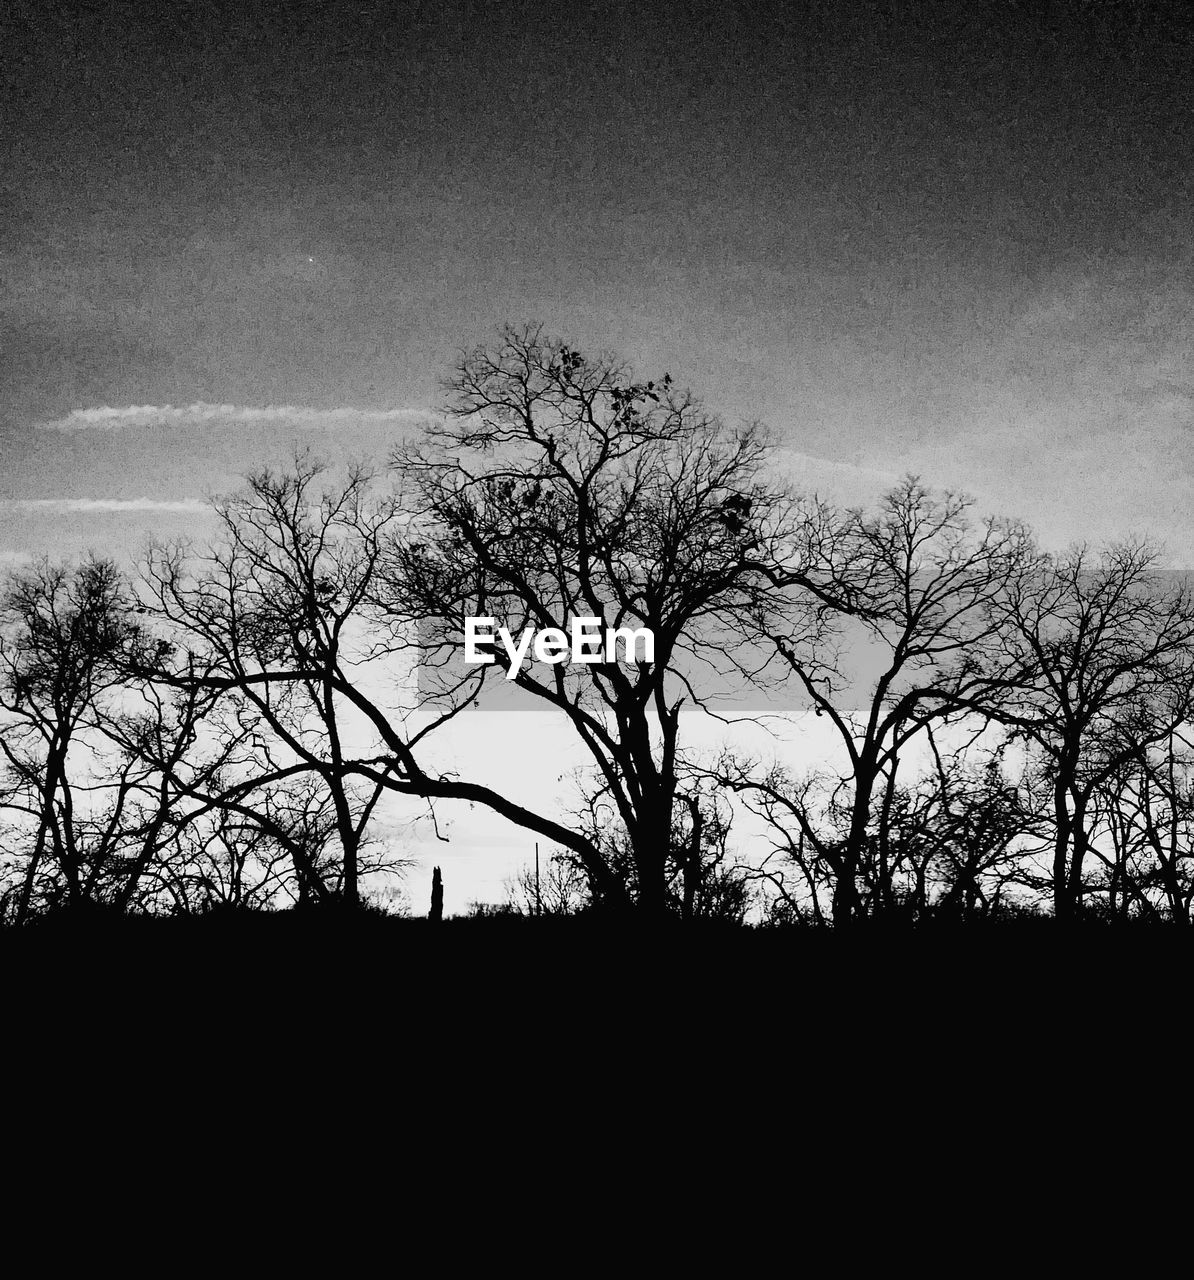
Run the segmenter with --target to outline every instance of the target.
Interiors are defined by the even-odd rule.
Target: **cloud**
[[[831,459],[808,453],[791,446],[782,446],[777,451],[777,459],[785,463],[790,478],[804,491],[816,493],[823,498],[852,505],[869,505],[900,480],[898,473],[858,463]]]
[[[144,498],[130,499],[84,498],[22,499],[0,501],[0,509],[36,512],[162,512],[205,513],[211,510],[209,505],[201,499],[161,500]]]
[[[42,429],[64,431],[103,429],[182,427],[231,424],[248,425],[282,424],[315,429],[339,426],[364,426],[398,422],[423,422],[436,416],[427,411],[407,408],[378,410],[347,407],[320,409],[307,406],[284,405],[250,406],[198,402],[185,406],[132,405],[125,407],[104,406],[72,410],[66,416],[39,424]]]
[[[900,479],[899,473],[858,462],[837,460],[806,452],[793,445],[780,444],[776,452],[794,466],[803,466],[824,474],[853,478],[857,477],[881,483],[894,483]]]

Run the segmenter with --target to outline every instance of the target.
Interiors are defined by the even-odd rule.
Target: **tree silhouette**
[[[1194,750],[1188,738],[1188,726],[1182,725],[1162,743],[1142,750],[1101,782],[1095,797],[1110,849],[1107,854],[1094,843],[1091,853],[1103,866],[1108,913],[1113,917],[1137,914],[1160,916],[1188,928],[1194,903]]]
[[[700,685],[703,664],[730,666],[728,631],[777,587],[776,563],[790,561],[797,528],[819,517],[764,477],[769,445],[757,426],[730,430],[664,376],[640,381],[611,356],[587,357],[535,327],[504,329],[496,346],[464,355],[450,384],[450,413],[416,446],[397,450],[393,459],[420,536],[394,549],[387,602],[395,615],[419,620],[425,654],[436,664],[461,656],[465,617],[491,616],[517,636],[526,627],[570,632],[574,618],[596,617],[604,627],[651,630],[655,661],[617,659],[593,663],[523,664],[513,677],[520,690],[564,715],[583,744],[629,843],[634,878],[621,876],[598,844],[578,831],[548,827],[538,813],[507,814],[576,854],[602,900],[626,898],[649,917],[666,915],[672,835],[681,799],[681,707],[706,705]],[[499,649],[496,669],[509,673],[511,660]]]
[[[840,509],[788,487],[761,427],[729,428],[665,375],[646,381],[610,355],[587,355],[529,325],[461,356],[448,383],[447,415],[390,455],[392,491],[363,463],[335,471],[300,449],[287,469],[260,468],[214,507],[220,530],[210,546],[152,544],[132,583],[108,560],[36,565],[7,575],[0,597],[0,921],[21,921],[62,904],[138,913],[360,901],[369,881],[404,865],[377,836],[385,797],[477,803],[551,842],[546,910],[738,921],[760,905],[775,920],[968,920],[1048,907],[1059,923],[1088,916],[1192,922],[1194,879],[1194,594],[1143,540],[1045,554],[1019,521],[975,518],[971,499],[906,477],[872,510]],[[566,723],[587,752],[578,812],[527,802],[430,761],[433,735],[496,686]],[[694,714],[719,715],[718,693],[736,682],[770,694],[793,689],[828,734],[836,759],[747,758],[730,743],[712,768],[692,751]],[[578,618],[623,634],[624,649],[565,661],[521,660],[496,644],[491,665],[466,664],[466,619],[482,616],[513,634],[553,628],[568,642]],[[742,804],[763,820],[769,847],[740,849]],[[430,916],[443,917],[443,882],[436,867]],[[632,649],[649,632],[653,653]]]
[[[195,713],[194,706],[173,715],[144,688],[132,706],[126,684],[130,654],[144,642],[123,577],[112,561],[93,557],[76,566],[43,562],[11,576],[0,600],[0,754],[5,766],[0,782],[0,804],[17,822],[12,838],[18,841],[23,870],[13,913],[18,922],[26,919],[38,894],[74,907],[106,900],[124,907],[137,879],[168,834],[173,797],[131,742],[155,717],[162,740],[176,756],[186,747]]]
[[[1004,687],[997,715],[1042,755],[1052,819],[1051,890],[1057,920],[1071,920],[1080,909],[1098,791],[1125,765],[1166,740],[1189,714],[1194,680],[1194,597],[1185,583],[1157,573],[1158,549],[1144,541],[1114,543],[1096,558],[1082,545],[1059,556],[1045,555],[1022,567],[992,612],[999,622],[999,669]]]
[[[254,796],[281,796],[280,786],[305,774],[320,779],[340,851],[340,896],[352,906],[360,900],[360,852],[369,822],[385,789],[403,790],[403,767],[412,757],[404,739],[399,756],[378,762],[375,750],[362,752],[353,745],[369,726],[369,716],[390,722],[366,696],[364,671],[374,655],[365,606],[385,535],[399,515],[392,502],[371,499],[369,472],[354,466],[340,483],[317,488],[326,467],[300,452],[291,471],[278,474],[268,468],[251,474],[243,490],[216,503],[223,540],[199,553],[185,544],[152,546],[142,570],[144,609],[169,638],[169,654],[146,673],[174,687],[202,690],[219,698],[224,727],[219,786],[189,784],[190,794],[209,808],[234,808],[265,837],[290,849],[304,892],[323,896],[327,884],[315,870],[309,838],[296,838],[287,822],[254,801]],[[367,777],[361,763],[362,754],[371,759]]]
[[[933,724],[977,707],[1001,685],[979,659],[999,628],[990,607],[1029,556],[1029,532],[1019,523],[990,518],[977,525],[970,518],[971,500],[949,492],[937,496],[911,475],[887,494],[877,515],[852,509],[817,527],[818,542],[803,557],[811,568],[787,596],[751,620],[821,718],[831,726],[842,749],[841,771],[794,779],[784,767],[760,773],[756,764],[727,755],[716,773],[724,783],[750,799],[769,822],[796,829],[782,843],[808,870],[810,857],[831,876],[833,921],[842,925],[864,912],[857,879],[872,844],[882,857],[901,755]],[[808,592],[819,572],[825,578],[810,616]]]

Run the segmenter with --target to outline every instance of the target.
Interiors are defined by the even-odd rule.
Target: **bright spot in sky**
[[[289,253],[279,253],[267,260],[264,264],[265,272],[276,279],[286,279],[305,284],[314,284],[323,281],[327,275],[326,259],[318,255],[292,249]]]

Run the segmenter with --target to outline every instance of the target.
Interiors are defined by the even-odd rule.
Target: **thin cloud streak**
[[[192,513],[206,513],[212,508],[202,499],[160,500],[142,497],[133,499],[84,498],[23,499],[0,500],[0,509],[19,511],[46,512],[149,512],[154,511]]]
[[[72,431],[101,429],[106,430],[234,424],[260,425],[283,424],[313,428],[340,426],[350,427],[391,422],[417,422],[430,420],[437,416],[425,410],[406,408],[379,410],[345,407],[322,409],[298,405],[251,406],[197,402],[186,406],[161,405],[102,406],[72,410],[66,416],[39,424],[42,430]]]

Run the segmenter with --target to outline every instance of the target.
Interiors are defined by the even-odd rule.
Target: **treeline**
[[[667,376],[643,382],[611,356],[586,356],[528,326],[461,357],[450,380],[447,412],[378,466],[333,471],[301,452],[287,471],[260,470],[214,507],[219,533],[210,543],[152,543],[128,573],[103,558],[11,571],[0,598],[0,900],[6,924],[70,906],[134,913],[197,913],[221,904],[252,908],[374,900],[399,881],[404,864],[377,832],[384,799],[471,801],[519,824],[555,850],[538,882],[526,877],[513,895],[526,913],[608,912],[663,918],[820,922],[966,920],[1026,914],[1190,922],[1194,887],[1194,601],[1182,575],[1159,572],[1159,550],[1140,540],[1047,554],[1020,521],[975,517],[971,501],[906,478],[871,511],[830,505],[778,474],[771,440],[759,425],[728,428]],[[569,814],[519,803],[483,782],[431,764],[439,730],[472,708],[507,667],[463,664],[464,618],[490,615],[514,634],[590,617],[654,632],[654,662],[523,663],[513,684],[575,732],[591,763]],[[727,690],[812,711],[834,753],[801,768],[775,752],[745,755],[729,728],[720,754],[692,750],[693,715],[716,715]],[[556,764],[545,760],[544,795],[554,789]]]

